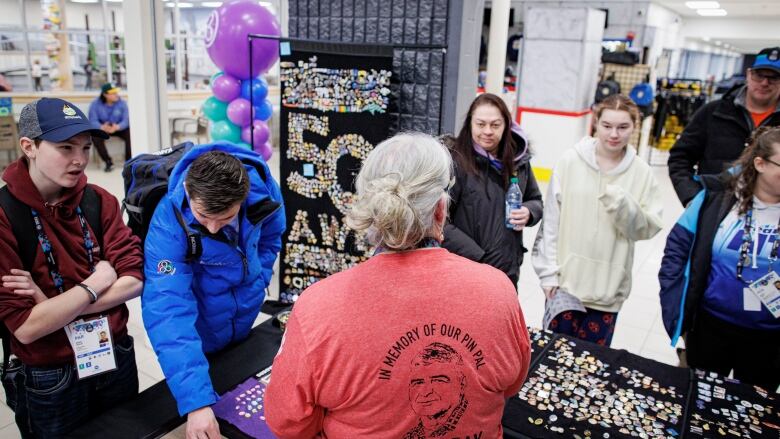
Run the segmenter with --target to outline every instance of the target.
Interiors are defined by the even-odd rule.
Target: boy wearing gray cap
[[[6,345],[2,379],[9,406],[14,410],[17,425],[23,438],[61,438],[87,419],[137,393],[138,383],[132,338],[127,333],[128,310],[124,303],[141,293],[143,257],[139,240],[123,222],[117,199],[100,187],[88,184],[85,173],[93,136],[108,137],[100,130],[94,129],[85,115],[75,105],[60,99],[43,98],[24,106],[19,119],[20,143],[23,155],[6,169],[2,177],[7,185],[0,190],[0,318],[10,334],[3,335],[3,341],[10,340],[10,350]],[[17,357],[9,362],[8,351]]]

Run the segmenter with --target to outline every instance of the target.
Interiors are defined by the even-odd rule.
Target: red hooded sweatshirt
[[[41,218],[45,233],[51,243],[54,255],[64,282],[65,292],[91,275],[81,227],[78,217],[75,213],[87,184],[87,176],[82,176],[75,188],[65,190],[61,201],[54,205],[47,205],[30,178],[27,162],[22,158],[10,165],[3,174],[3,178],[12,194],[23,203],[37,210]],[[140,241],[123,222],[117,199],[102,188],[91,185],[101,200],[101,222],[103,230],[103,242],[93,248],[95,262],[106,259],[116,271],[117,277],[131,276],[143,281],[143,256]],[[58,330],[27,345],[22,344],[12,336],[11,351],[24,363],[31,366],[52,366],[73,362],[74,355],[64,330]],[[35,304],[32,298],[16,294],[0,285],[0,320],[4,321],[11,333],[15,332],[26,320]],[[5,212],[0,208],[0,275],[8,275],[12,268],[24,269],[19,256],[18,245]],[[39,246],[31,272],[34,281],[48,298],[59,294],[53,283],[43,252]],[[128,308],[123,304],[98,314],[108,316],[114,341],[118,340],[127,333]]]

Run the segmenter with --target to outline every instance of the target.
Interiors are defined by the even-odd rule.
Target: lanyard
[[[435,239],[430,237],[426,237],[419,242],[414,248],[409,250],[428,248],[437,248],[441,246],[440,242]],[[374,255],[378,255],[379,254],[387,251],[384,247],[379,247],[375,250]]]
[[[747,211],[745,215],[743,235],[740,247],[740,255],[737,263],[736,274],[738,279],[748,284],[752,284],[752,281],[746,281],[742,276],[744,266],[751,264],[751,259],[749,255],[752,240],[753,220],[753,210],[751,206]],[[778,259],[778,250],[780,247],[780,218],[775,230],[775,239],[773,243],[769,258],[769,264],[768,271],[772,271],[773,264]]]
[[[59,271],[58,265],[54,257],[51,244],[43,228],[39,214],[35,209],[31,209],[31,212],[38,236],[38,240],[45,257],[51,278],[52,278],[54,285],[60,293],[64,292],[62,276]],[[81,227],[84,240],[83,246],[86,250],[90,273],[95,271],[95,263],[92,250],[94,246],[85,218],[80,207],[76,207],[76,211]]]

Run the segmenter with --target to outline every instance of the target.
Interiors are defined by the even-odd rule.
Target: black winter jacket
[[[449,223],[445,226],[443,247],[454,253],[475,261],[488,264],[503,271],[516,285],[519,275],[519,267],[523,260],[523,254],[527,251],[523,246],[522,232],[513,231],[505,226],[505,197],[506,191],[501,173],[491,166],[488,159],[474,152],[478,175],[470,175],[456,168],[456,181],[450,192]],[[531,217],[526,227],[531,227],[541,220],[543,211],[542,196],[531,169],[528,152],[514,162],[519,186],[523,195],[523,205],[530,210]]]
[[[679,199],[685,206],[703,187],[694,179],[694,165],[699,175],[710,174],[721,174],[731,163],[737,159],[744,149],[752,131],[756,128],[745,105],[746,86],[732,88],[722,99],[708,103],[697,111],[671,150],[668,162],[669,174]],[[775,112],[764,120],[761,125],[780,126],[780,103]]]

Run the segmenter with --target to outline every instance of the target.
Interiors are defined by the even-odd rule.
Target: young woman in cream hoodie
[[[548,301],[555,296],[559,288],[577,297],[586,308],[586,312],[566,311],[554,317],[549,326],[553,331],[608,346],[611,342],[618,312],[630,293],[635,241],[652,238],[662,227],[662,203],[657,183],[648,164],[637,158],[634,148],[627,144],[638,123],[639,115],[636,105],[624,95],[614,95],[598,105],[593,115],[595,119],[594,137],[587,136],[564,154],[553,170],[544,207],[543,223],[537,235],[533,253],[533,263]]]

